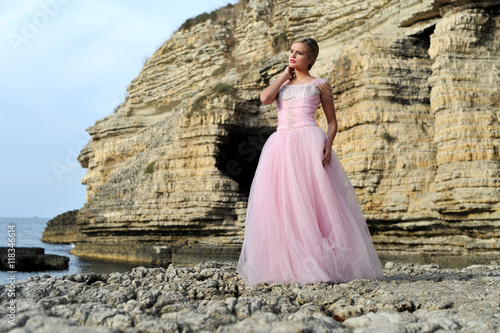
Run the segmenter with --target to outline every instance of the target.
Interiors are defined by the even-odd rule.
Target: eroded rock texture
[[[48,221],[41,240],[44,242],[53,243],[73,243],[77,241],[79,232],[77,226],[76,222],[78,210],[72,210],[59,215]]]
[[[388,262],[385,271],[385,278],[379,281],[355,280],[345,284],[329,284],[323,283],[301,286],[297,284],[260,284],[254,287],[246,287],[236,271],[236,263],[204,262],[192,267],[170,265],[166,268],[153,268],[137,267],[128,272],[105,274],[90,273],[66,275],[59,278],[45,274],[16,282],[16,310],[15,321],[10,318],[10,284],[0,284],[0,332],[66,332],[70,333],[93,332],[121,333],[150,332],[213,332],[222,333],[245,332],[313,332],[324,333],[421,332],[498,332],[500,328],[499,302],[500,296],[500,265],[472,265],[463,269],[442,269],[437,265],[417,265]]]
[[[258,94],[285,68],[288,42],[309,35],[319,41],[322,52],[311,74],[329,79],[333,86],[340,128],[334,146],[358,194],[379,252],[396,256],[400,251],[457,254],[475,253],[490,256],[498,254],[500,222],[500,123],[500,6],[497,1],[459,1],[441,0],[377,1],[243,0],[179,30],[152,55],[128,88],[129,97],[114,113],[89,128],[91,139],[78,158],[88,172],[82,181],[87,187],[87,202],[78,214],[78,226],[82,233],[74,254],[105,258],[157,262],[180,261],[197,253],[220,259],[237,255],[242,240],[248,192],[262,146],[277,124],[277,107],[261,105]],[[325,115],[318,109],[317,120],[326,130]]]

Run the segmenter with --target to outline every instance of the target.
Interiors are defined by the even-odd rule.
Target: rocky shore
[[[58,278],[47,275],[36,276],[16,283],[15,320],[8,316],[13,313],[8,307],[13,298],[8,293],[13,289],[7,284],[1,285],[0,332],[181,332],[428,332],[497,332],[500,328],[500,266],[496,261],[489,265],[476,265],[461,269],[442,269],[436,265],[417,265],[388,262],[385,267],[386,279],[379,281],[356,280],[346,284],[320,284],[301,286],[294,284],[246,287],[236,272],[236,264],[231,262],[215,262],[211,261],[188,267],[171,265],[166,268],[150,268],[138,267],[129,272],[105,274],[90,273],[69,275]]]

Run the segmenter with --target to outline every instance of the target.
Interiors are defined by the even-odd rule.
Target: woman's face
[[[307,69],[310,62],[309,58],[308,58],[306,50],[306,46],[302,43],[298,42],[292,45],[289,52],[289,66],[292,68],[301,70]]]

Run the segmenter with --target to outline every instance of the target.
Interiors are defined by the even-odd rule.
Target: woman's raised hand
[[[295,73],[295,69],[291,68],[288,66],[287,66],[284,71],[282,75],[287,79],[285,80],[290,80],[294,77]]]
[[[289,67],[287,67],[277,80],[272,83],[272,84],[262,91],[260,98],[261,102],[265,104],[270,104],[274,102],[279,91],[281,87],[286,81],[291,80],[294,76],[295,70]]]

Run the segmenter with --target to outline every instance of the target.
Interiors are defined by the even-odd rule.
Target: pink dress
[[[246,216],[244,241],[237,269],[246,284],[251,286],[260,283],[294,283],[305,284],[322,282],[343,283],[359,278],[376,279],[383,277],[381,264],[374,247],[356,194],[337,156],[333,151],[330,163],[323,167],[322,158],[326,134],[316,123],[314,115],[320,103],[320,93],[319,86],[327,82],[322,79],[316,79],[310,83],[297,85],[283,85],[277,97],[278,111],[278,129],[268,139],[263,148],[250,190]]]

